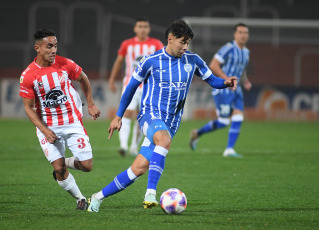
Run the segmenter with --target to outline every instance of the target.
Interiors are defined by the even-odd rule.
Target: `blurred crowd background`
[[[99,102],[105,117],[110,118],[116,109],[121,95],[109,93],[107,81],[120,44],[123,40],[134,36],[133,27],[136,18],[148,18],[152,28],[151,36],[159,39],[166,45],[164,36],[165,28],[172,19],[183,18],[190,24],[195,33],[190,49],[200,55],[208,64],[220,46],[233,39],[233,25],[243,21],[250,27],[250,39],[247,46],[251,53],[248,75],[253,84],[253,89],[245,94],[246,109],[245,115],[248,120],[319,120],[319,37],[319,15],[314,1],[300,0],[195,0],[108,0],[74,1],[61,0],[49,1],[30,0],[26,1],[0,1],[0,58],[1,102],[0,111],[1,117],[25,117],[24,112],[18,95],[20,74],[35,57],[33,34],[37,29],[50,28],[57,32],[59,45],[58,54],[72,59],[81,66],[91,79],[96,101]],[[214,103],[211,97],[209,87],[199,81],[194,81],[185,109],[185,119],[204,119],[214,117]],[[119,86],[123,75],[118,75]]]

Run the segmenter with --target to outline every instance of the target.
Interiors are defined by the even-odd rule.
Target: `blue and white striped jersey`
[[[222,69],[223,71],[228,77],[235,76],[240,80],[240,78],[242,75],[249,61],[250,51],[245,47],[242,49],[239,48],[235,41],[232,41],[221,47],[219,51],[215,54],[214,58],[216,58],[222,65]]]
[[[186,97],[190,87],[194,74],[198,75],[203,81],[212,76],[213,76],[211,71],[204,61],[196,54],[188,51],[187,50],[181,58],[173,57],[166,52],[164,48],[150,55],[144,57],[141,61],[133,74],[133,78],[140,82],[144,82],[143,94],[141,104],[141,110],[138,118],[146,114],[150,114],[163,120],[174,135],[175,134],[180,124]]]

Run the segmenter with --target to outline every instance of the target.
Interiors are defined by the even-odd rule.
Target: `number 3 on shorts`
[[[78,148],[82,149],[86,147],[86,143],[85,145],[84,140],[85,142],[84,138],[81,138],[77,139],[77,142],[81,144],[78,145]]]

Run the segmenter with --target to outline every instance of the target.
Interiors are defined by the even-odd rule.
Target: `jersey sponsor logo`
[[[175,90],[185,90],[187,86],[187,83],[185,82],[161,82],[160,84],[159,82],[159,87],[164,88],[175,88]]]
[[[191,64],[187,64],[185,65],[184,66],[184,70],[189,73],[192,69],[192,65]]]
[[[46,107],[54,107],[61,104],[65,103],[67,100],[67,96],[63,94],[62,90],[52,90],[48,92],[45,97],[46,99],[47,100],[43,102],[43,106]]]

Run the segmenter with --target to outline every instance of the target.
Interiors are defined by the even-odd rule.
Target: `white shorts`
[[[60,158],[65,157],[65,145],[69,148],[76,160],[80,161],[84,161],[92,158],[92,149],[89,140],[89,138],[83,126],[80,121],[71,124],[59,126],[51,127],[48,128],[55,133],[58,138],[53,144],[49,143],[43,133],[37,128],[37,136],[44,153],[48,161],[51,163]]]
[[[130,104],[128,105],[127,110],[139,110],[141,106],[141,100],[143,92],[143,88],[138,87],[134,95]],[[126,87],[123,87],[122,95],[124,92]]]

